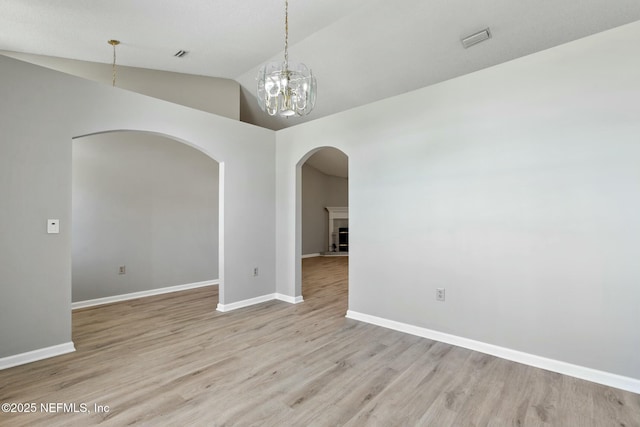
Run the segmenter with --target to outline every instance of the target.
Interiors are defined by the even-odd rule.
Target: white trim
[[[208,280],[210,281],[205,281],[167,287],[118,295],[82,301],[74,302],[72,304],[72,309],[77,309],[90,307],[129,300],[168,293],[181,291],[219,284],[219,280]]]
[[[225,302],[225,187],[225,177],[226,175],[225,162],[220,161],[218,164],[219,173],[218,216],[218,292],[218,302]]]
[[[266,295],[239,301],[234,303],[226,304],[222,304],[218,303],[217,307],[217,311],[226,312],[242,308],[272,300],[276,299],[276,294],[266,294]]]
[[[349,310],[346,315],[347,318],[356,320],[418,336],[458,346],[520,363],[601,384],[636,393],[640,393],[640,380],[590,368],[527,353],[478,341],[404,323],[369,315]]]
[[[322,255],[319,253],[312,253],[310,254],[306,254],[301,256],[302,259],[316,257],[318,257]]]
[[[71,340],[70,342],[43,348],[6,357],[0,359],[0,370],[41,360],[73,352],[75,351],[74,343]]]
[[[301,296],[292,297],[292,296],[276,293],[275,296],[276,299],[282,301],[292,304],[297,304],[303,302],[303,297]]]
[[[228,304],[217,304],[217,311],[226,312],[258,304],[265,302],[274,300],[278,300],[286,302],[291,304],[295,304],[303,302],[303,297],[301,296],[293,297],[286,295],[278,293],[272,293],[274,294],[269,294]]]

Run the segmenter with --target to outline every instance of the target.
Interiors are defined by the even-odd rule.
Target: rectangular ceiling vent
[[[489,27],[483,30],[473,34],[466,37],[461,40],[464,48],[469,48],[469,47],[489,39],[491,38],[491,33]]]
[[[174,54],[174,57],[182,58],[184,56],[189,52],[184,50],[180,50]]]

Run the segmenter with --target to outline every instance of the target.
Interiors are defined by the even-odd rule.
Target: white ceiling
[[[0,0],[0,49],[106,63],[111,61],[111,48],[106,42],[114,37],[122,42],[117,51],[119,64],[147,68],[234,79],[242,85],[241,120],[273,129],[283,128],[413,90],[640,19],[640,0],[481,0],[436,1],[416,0],[289,0],[290,58],[311,66],[318,80],[318,98],[315,111],[303,118],[277,119],[268,117],[258,109],[254,96],[256,70],[263,62],[281,59],[284,41],[284,0],[89,0]],[[468,49],[463,48],[459,39],[487,27],[491,28],[493,39]],[[190,53],[179,60],[172,55],[181,48]]]

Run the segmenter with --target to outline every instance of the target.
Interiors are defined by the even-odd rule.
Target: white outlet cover
[[[59,219],[48,219],[47,222],[47,233],[52,234],[57,234],[59,233],[59,229],[60,223]]]

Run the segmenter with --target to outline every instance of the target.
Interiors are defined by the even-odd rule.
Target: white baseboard
[[[75,351],[74,343],[72,342],[65,343],[27,352],[2,358],[0,358],[0,370],[9,368],[37,361],[44,359],[69,353]]]
[[[611,373],[539,356],[466,338],[440,332],[404,323],[365,314],[349,310],[345,317],[352,319],[438,341],[469,349],[527,365],[555,372],[581,379],[640,394],[640,380]]]
[[[181,291],[220,284],[218,279],[192,283],[148,290],[113,296],[81,301],[72,303],[72,309],[77,309],[118,302],[145,297]]]
[[[310,254],[306,254],[301,256],[302,259],[316,257],[318,257],[322,255],[319,253],[312,253]]]
[[[240,301],[228,304],[222,304],[218,303],[217,307],[217,311],[226,312],[242,308],[272,300],[276,299],[274,294],[267,294],[265,295]]]
[[[217,311],[226,312],[273,300],[278,300],[293,304],[295,304],[303,302],[303,296],[293,297],[278,293],[272,293],[274,294],[269,294],[228,304],[218,304]]]
[[[297,304],[303,302],[303,297],[301,296],[294,297],[287,295],[276,293],[275,298],[282,301],[293,304]]]

